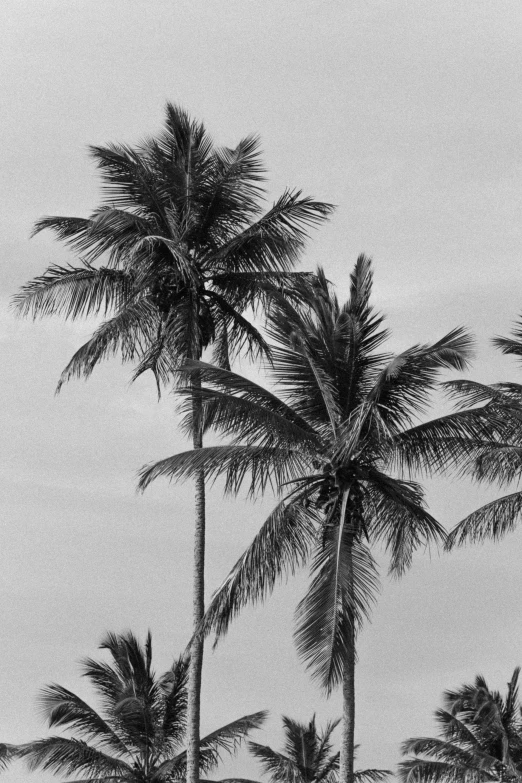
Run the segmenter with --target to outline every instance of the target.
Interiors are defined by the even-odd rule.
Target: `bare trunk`
[[[354,744],[355,722],[355,631],[352,617],[347,644],[346,658],[344,662],[342,687],[343,699],[343,712],[341,733],[339,783],[354,783]],[[347,557],[352,565],[352,549],[350,545]]]
[[[199,783],[200,710],[202,670],[204,646],[204,638],[195,638],[192,643],[190,653],[190,663],[188,677],[187,726],[187,762],[186,779],[187,783]],[[195,481],[195,524],[194,547],[193,580],[193,628],[197,628],[204,615],[204,578],[205,556],[205,473],[201,469]],[[194,421],[193,444],[194,449],[202,448],[202,431],[200,415],[201,407],[201,400],[196,398],[193,401],[193,415]],[[195,379],[193,383],[196,390],[201,385],[199,379]]]

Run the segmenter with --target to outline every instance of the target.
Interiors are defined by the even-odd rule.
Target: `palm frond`
[[[389,770],[375,769],[356,770],[354,773],[354,780],[358,783],[379,783],[386,780],[393,775],[393,772]]]
[[[522,510],[522,492],[515,492],[486,504],[470,514],[463,520],[449,533],[446,543],[446,549],[451,549],[455,547],[470,543],[481,543],[487,540],[497,541],[514,530],[519,521]]]
[[[225,494],[236,494],[249,476],[248,496],[255,496],[263,493],[268,487],[276,493],[281,486],[302,474],[306,460],[298,450],[289,448],[258,446],[232,445],[226,446],[208,447],[181,453],[144,467],[140,470],[138,489],[144,491],[150,483],[160,477],[166,477],[170,480],[184,480],[195,476],[202,470],[207,480],[212,482],[220,475],[225,474]]]
[[[398,765],[397,776],[400,783],[489,783],[489,781],[497,781],[498,777],[494,773],[481,769],[471,769],[464,767],[459,767],[450,763],[438,761],[430,761],[415,758],[403,761]]]
[[[352,642],[353,634],[369,614],[373,605],[378,587],[378,580],[375,562],[368,548],[354,537],[350,524],[335,524],[325,532],[322,544],[317,547],[312,567],[312,581],[307,593],[296,609],[296,624],[295,637],[298,653],[312,671],[313,676],[329,691],[341,681],[348,647]]]
[[[213,631],[216,636],[216,641],[227,633],[230,624],[244,606],[265,600],[271,593],[276,584],[286,576],[291,575],[308,560],[311,548],[316,536],[316,521],[314,513],[306,504],[306,495],[302,495],[280,502],[266,520],[250,545],[236,563],[223,583],[213,594],[198,632],[206,635]]]
[[[383,416],[389,425],[397,432],[407,426],[411,426],[415,415],[425,410],[429,394],[434,388],[441,371],[448,369],[462,370],[468,368],[472,353],[473,339],[467,331],[461,328],[456,328],[432,345],[417,345],[398,355],[380,372],[368,397],[377,403],[383,410]]]
[[[303,249],[308,229],[321,223],[329,217],[333,210],[333,206],[307,197],[302,197],[299,191],[286,191],[266,214],[202,262],[202,268],[211,267],[241,272],[256,271],[290,271]]]
[[[77,774],[95,778],[109,776],[115,776],[129,780],[133,780],[133,772],[131,767],[124,761],[108,755],[81,740],[52,736],[20,746],[20,756],[26,760],[31,771],[40,770],[53,773],[66,775]]]
[[[205,773],[215,768],[221,761],[223,752],[233,755],[237,752],[250,732],[262,726],[268,714],[266,711],[260,711],[236,720],[216,730],[202,738],[200,742],[200,770]],[[186,750],[174,757],[159,765],[154,778],[163,779],[170,776],[175,770],[176,776],[183,775],[186,765]]]
[[[369,520],[368,525],[372,540],[383,542],[391,557],[390,564],[390,573],[400,576],[411,565],[413,552],[420,547],[445,543],[446,535],[445,529],[426,510],[423,492],[418,484],[391,477],[372,467],[368,472],[368,480],[363,495],[364,516]]]
[[[270,777],[271,783],[304,783],[302,775],[299,769],[294,762],[286,756],[273,750],[268,746],[249,741],[248,744],[248,750],[254,757],[260,761],[263,772]]]
[[[129,298],[132,284],[125,272],[104,267],[98,269],[87,264],[78,268],[53,265],[41,276],[34,279],[22,287],[18,294],[13,297],[12,304],[20,316],[46,317],[53,315],[59,315],[72,320],[99,314],[106,314],[110,311],[123,305]]]
[[[57,684],[53,684],[41,690],[39,698],[39,705],[50,727],[66,727],[77,733],[79,737],[84,737],[88,740],[96,740],[101,747],[106,747],[116,754],[126,754],[128,750],[126,746],[112,726],[90,706],[71,691]]]
[[[141,300],[133,303],[121,310],[113,317],[102,323],[87,343],[77,350],[61,374],[57,388],[58,393],[65,383],[75,378],[88,378],[99,363],[105,359],[120,353],[123,362],[131,362],[144,351],[146,346],[150,341],[150,335],[157,330],[155,314],[146,301]]]

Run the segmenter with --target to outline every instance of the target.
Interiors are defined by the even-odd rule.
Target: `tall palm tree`
[[[245,311],[267,303],[276,291],[290,297],[296,276],[291,271],[303,248],[308,228],[323,221],[331,212],[331,206],[287,190],[264,215],[262,209],[263,173],[258,139],[245,137],[235,149],[215,147],[202,124],[194,121],[180,108],[167,104],[164,132],[135,147],[116,145],[91,147],[91,154],[101,172],[105,199],[89,218],[45,217],[36,224],[35,233],[48,229],[80,256],[78,265],[69,267],[51,265],[44,274],[25,285],[14,300],[18,313],[36,316],[60,315],[70,319],[102,315],[104,320],[87,342],[76,352],[61,375],[59,386],[74,377],[88,377],[99,362],[115,354],[136,365],[134,377],[151,369],[159,386],[172,380],[173,369],[184,359],[199,359],[206,347],[213,346],[213,361],[225,368],[240,349],[254,355],[268,349],[259,331],[245,318]],[[195,475],[195,528],[193,586],[193,621],[196,628],[204,614],[205,502],[205,472]],[[189,679],[189,750],[188,783],[197,783],[200,699],[203,640],[194,638]],[[192,436],[194,449],[202,447],[202,432],[198,410],[199,400],[195,397]],[[200,382],[196,373],[191,381],[196,389]]]
[[[266,598],[280,578],[311,561],[313,581],[297,609],[296,639],[299,652],[327,690],[341,684],[344,698],[340,780],[353,783],[354,729],[354,676],[356,631],[370,611],[377,586],[377,570],[370,548],[382,543],[391,556],[390,571],[399,576],[410,564],[415,548],[443,539],[444,530],[426,510],[421,486],[397,477],[391,468],[401,460],[411,467],[442,464],[445,450],[455,454],[460,440],[464,445],[469,433],[487,429],[487,419],[452,416],[409,429],[424,407],[441,371],[466,367],[472,342],[465,331],[457,328],[433,345],[417,345],[394,357],[379,352],[388,334],[371,305],[372,271],[369,259],[360,255],[352,274],[350,300],[341,307],[321,271],[307,309],[296,310],[290,303],[279,303],[271,312],[268,332],[273,342],[271,374],[282,397],[231,372],[200,363],[187,364],[186,373],[196,372],[210,387],[199,390],[206,419],[221,434],[232,437],[232,444],[179,454],[144,468],[141,479],[142,489],[160,475],[183,480],[203,469],[209,479],[224,473],[226,491],[235,493],[250,474],[249,494],[254,495],[270,487],[284,495],[251,544],[214,595],[200,631],[223,635],[234,617],[245,604]],[[438,447],[441,435],[452,446]]]
[[[435,712],[435,717],[440,729],[439,738],[426,737],[409,739],[402,745],[403,754],[412,756],[399,765],[399,780],[403,783],[486,783],[493,781],[522,780],[522,712],[518,694],[518,681],[520,669],[516,668],[508,685],[506,696],[490,690],[483,676],[477,676],[473,685],[465,685],[455,692],[447,691],[444,695],[444,707]]]
[[[101,705],[99,712],[73,692],[57,684],[48,685],[40,694],[40,706],[50,728],[68,732],[71,736],[57,734],[19,746],[18,754],[28,762],[31,770],[41,770],[94,783],[157,783],[179,781],[185,778],[187,753],[183,746],[187,725],[187,662],[182,658],[176,660],[165,674],[159,677],[152,670],[152,646],[150,633],[143,646],[131,632],[123,634],[107,634],[99,648],[109,651],[111,662],[88,659],[83,661],[83,673],[92,685]],[[259,712],[241,718],[216,730],[201,740],[200,760],[202,772],[217,767],[222,752],[234,753],[251,730],[260,727],[267,713]]]
[[[269,778],[270,783],[337,783],[339,775],[339,752],[332,749],[331,735],[341,720],[329,721],[323,731],[318,730],[314,715],[307,725],[283,715],[283,723],[285,742],[283,751],[278,752],[267,746],[248,741],[249,752],[260,761],[263,771]],[[377,783],[385,780],[391,774],[388,770],[368,769],[353,772],[356,783]]]

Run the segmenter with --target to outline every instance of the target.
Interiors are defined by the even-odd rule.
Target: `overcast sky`
[[[522,308],[520,107],[522,10],[519,0],[14,0],[3,0],[0,11],[2,108],[0,363],[1,406],[0,671],[0,741],[21,742],[45,732],[34,701],[38,688],[53,680],[91,697],[78,673],[77,659],[92,653],[106,630],[152,631],[158,672],[185,647],[191,626],[192,488],[158,483],[143,496],[135,495],[135,473],[142,464],[186,447],[176,430],[173,398],[157,401],[150,377],[129,386],[130,369],[108,362],[87,383],[75,382],[54,397],[56,379],[72,353],[90,335],[91,324],[15,321],[7,305],[16,288],[51,264],[73,259],[47,235],[28,240],[33,223],[44,214],[88,215],[99,199],[98,180],[85,146],[113,141],[131,143],[160,129],[165,101],[179,103],[206,125],[217,144],[233,145],[252,131],[261,135],[272,198],[291,186],[339,206],[331,222],[314,234],[302,266],[310,269],[321,262],[344,298],[350,269],[360,251],[374,256],[376,305],[387,313],[394,351],[438,338],[457,325],[466,325],[478,336],[477,358],[470,376],[485,381],[522,380],[522,367],[494,353],[488,342],[493,334],[507,334]],[[411,572],[399,583],[384,581],[380,601],[360,640],[357,674],[357,737],[360,766],[395,767],[402,739],[435,730],[431,718],[443,692],[481,673],[502,688],[521,659],[522,534],[514,534],[502,543],[430,558],[419,553]],[[326,700],[311,682],[295,654],[291,636],[292,612],[307,583],[305,574],[277,592],[264,608],[245,612],[216,652],[206,657],[203,688],[204,732],[247,712],[268,708],[273,716],[257,741],[278,744],[281,712],[304,721],[316,711],[320,721],[340,714],[339,696]],[[218,487],[210,494],[207,581],[209,593],[218,585],[268,513],[272,502],[223,501]],[[442,480],[430,486],[431,510],[449,527],[494,492]],[[257,765],[244,754],[221,770],[224,774],[258,776]],[[21,766],[4,774],[8,783],[28,780]]]

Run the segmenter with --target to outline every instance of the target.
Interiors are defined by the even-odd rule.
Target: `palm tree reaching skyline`
[[[59,315],[72,320],[95,315],[105,318],[89,340],[74,354],[61,375],[58,387],[73,378],[88,377],[100,361],[117,354],[135,365],[133,378],[150,369],[159,386],[173,382],[175,368],[185,359],[200,359],[204,350],[212,347],[212,360],[226,368],[238,352],[254,357],[267,351],[266,341],[244,314],[268,303],[273,295],[291,296],[296,277],[292,270],[305,245],[308,229],[321,223],[332,213],[332,206],[287,190],[265,213],[262,208],[264,172],[257,137],[245,137],[234,149],[216,147],[202,124],[191,119],[183,109],[167,103],[164,132],[133,147],[115,144],[89,148],[102,177],[104,200],[89,218],[67,217],[46,217],[37,222],[34,233],[49,229],[79,256],[79,266],[51,265],[43,275],[27,283],[13,299],[18,314],[36,317]],[[204,615],[205,533],[205,478],[202,470],[195,477],[195,510],[193,587],[193,622],[196,629]],[[199,783],[198,756],[203,639],[194,637],[189,674],[189,744],[188,783]],[[202,447],[202,431],[198,413],[199,400],[195,395],[191,435],[194,449]],[[191,380],[196,389],[200,382],[196,373]]]
[[[339,685],[343,691],[343,723],[341,745],[341,782],[353,783],[355,693],[354,677],[356,632],[370,612],[378,586],[377,569],[371,548],[383,545],[390,557],[390,572],[399,576],[410,566],[414,549],[444,540],[444,528],[427,512],[421,485],[396,476],[397,463],[430,469],[427,452],[440,468],[444,451],[465,453],[470,433],[489,433],[488,417],[455,415],[414,427],[442,370],[467,368],[473,343],[465,330],[457,328],[432,345],[416,345],[395,357],[379,351],[389,334],[370,303],[373,277],[370,259],[361,255],[351,275],[350,299],[341,306],[321,270],[306,311],[281,302],[271,310],[267,333],[273,344],[268,372],[281,396],[232,372],[199,363],[187,364],[186,374],[196,371],[206,387],[200,391],[206,423],[232,443],[177,455],[143,468],[140,483],[142,489],[159,476],[184,480],[203,468],[209,479],[225,476],[225,491],[235,495],[245,482],[252,497],[263,493],[268,487],[283,496],[252,542],[213,597],[199,632],[222,636],[243,606],[265,599],[279,580],[305,564],[311,566],[311,584],[296,611],[296,640],[298,652],[327,691]]]

